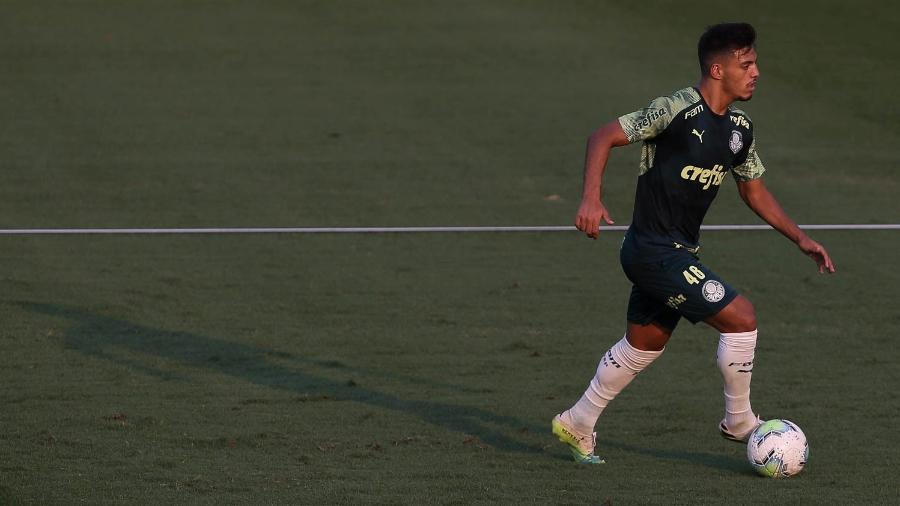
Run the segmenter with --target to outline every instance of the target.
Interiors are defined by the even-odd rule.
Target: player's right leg
[[[640,255],[632,255],[623,248],[621,256],[623,270],[628,278],[634,283],[628,303],[626,335],[603,354],[595,374],[584,393],[575,405],[555,417],[552,424],[554,434],[569,446],[576,461],[586,463],[603,463],[594,454],[595,438],[594,427],[599,417],[607,406],[636,376],[662,354],[664,347],[681,317],[676,307],[685,297],[667,291],[670,277],[663,263],[658,261],[648,261]]]
[[[594,427],[600,415],[610,402],[633,380],[635,376],[661,355],[666,343],[673,331],[658,323],[652,322],[645,324],[629,322],[625,336],[604,353],[597,368],[596,373],[582,396],[574,406],[553,418],[552,425],[553,432],[560,440],[568,445],[576,462],[590,464],[597,464],[605,462],[594,454],[596,441]]]

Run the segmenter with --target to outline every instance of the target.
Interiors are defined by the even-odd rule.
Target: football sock
[[[757,329],[749,332],[731,333],[722,333],[718,344],[717,363],[724,379],[725,417],[726,425],[733,429],[739,429],[749,423],[755,423],[755,417],[752,411],[750,401],[750,389],[755,347],[757,339]]]
[[[638,350],[630,345],[625,336],[605,353],[601,359],[595,375],[583,395],[575,405],[561,415],[564,421],[576,430],[584,434],[592,433],[597,420],[610,401],[616,397],[633,379],[640,372],[662,354],[663,350],[653,351]]]

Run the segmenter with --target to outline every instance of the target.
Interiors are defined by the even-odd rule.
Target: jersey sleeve
[[[649,140],[661,134],[673,120],[678,113],[696,99],[697,94],[693,89],[687,88],[677,92],[670,96],[663,96],[655,99],[647,106],[631,113],[622,116],[617,119],[626,135],[629,143]]]
[[[672,120],[674,112],[670,110],[668,97],[660,97],[655,99],[646,107],[620,117],[619,122],[627,137],[629,143],[647,140],[655,137],[665,130],[665,129]]]
[[[760,178],[766,170],[759,157],[756,148],[755,137],[752,141],[744,161],[738,165],[734,166],[732,170],[735,180],[741,182],[749,181]]]

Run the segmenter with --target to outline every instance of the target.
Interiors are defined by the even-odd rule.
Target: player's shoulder
[[[649,105],[619,118],[619,122],[629,142],[645,141],[656,137],[669,129],[678,116],[685,110],[689,111],[702,101],[698,92],[692,88],[684,88],[671,94],[658,97],[652,100]]]
[[[753,130],[753,123],[749,115],[744,111],[732,105],[729,105],[728,110],[728,114],[730,119],[735,126],[743,127],[751,131]]]
[[[684,110],[697,104],[702,101],[700,94],[694,87],[685,87],[674,92],[668,95],[658,97],[653,101],[662,108],[666,109],[670,114],[674,115]]]
[[[671,94],[671,98],[675,101],[679,101],[685,103],[689,105],[701,101],[701,96],[697,89],[692,86],[687,87],[683,88],[676,91]]]

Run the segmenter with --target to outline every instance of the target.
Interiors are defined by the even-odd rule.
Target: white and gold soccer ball
[[[808,459],[809,449],[806,437],[800,428],[790,420],[774,419],[764,422],[758,426],[749,437],[747,449],[747,456],[750,463],[758,473],[764,476],[775,478],[787,478],[795,475],[802,471]]]

